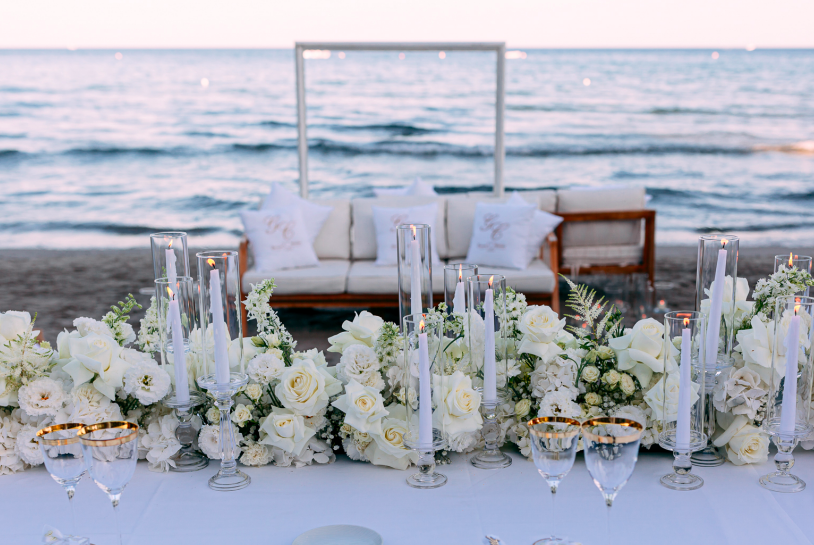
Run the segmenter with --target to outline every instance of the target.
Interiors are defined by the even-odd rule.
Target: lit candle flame
[[[491,288],[493,283],[494,275],[492,277],[491,275],[488,282],[489,288]]]
[[[170,287],[168,285],[167,287],[167,291],[170,298],[173,298],[174,294]]]
[[[791,252],[790,251],[789,262],[789,267],[793,267],[793,256]]]
[[[422,319],[419,324],[419,329],[420,333],[423,333],[425,328],[425,323]]]
[[[211,258],[207,260],[207,262],[211,267],[215,268],[215,261]]]
[[[727,239],[723,239],[721,240],[722,246],[723,247],[725,247],[728,242],[728,240]]]
[[[459,264],[459,282],[463,281],[462,280],[462,264]]]
[[[801,306],[800,304],[796,304],[794,308],[794,314],[797,315]]]
[[[690,319],[687,317],[685,317],[684,320],[684,325],[685,327],[689,325]]]
[[[173,245],[174,240],[170,240],[169,245],[168,243],[168,248],[172,248],[172,243]]]
[[[410,226],[412,231],[414,241],[416,238],[416,229],[415,225],[412,225]]]

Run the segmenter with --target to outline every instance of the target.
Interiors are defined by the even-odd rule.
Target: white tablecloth
[[[437,490],[413,490],[403,482],[409,473],[350,461],[342,456],[334,465],[299,468],[243,468],[253,479],[247,490],[226,493],[209,490],[206,482],[216,469],[216,462],[200,472],[159,474],[149,471],[142,461],[123,495],[120,510],[126,545],[290,544],[297,535],[315,527],[332,524],[355,524],[371,528],[382,534],[385,544],[483,545],[485,533],[498,535],[505,545],[529,545],[550,531],[550,493],[533,465],[515,453],[513,466],[501,471],[486,471],[473,468],[464,457],[453,455],[453,464],[439,468],[449,479],[447,485]],[[678,492],[659,486],[658,478],[670,470],[671,454],[642,452],[632,478],[617,498],[612,512],[614,544],[733,543],[810,544],[814,542],[814,453],[797,449],[796,473],[809,483],[809,488],[798,494],[774,494],[759,487],[758,478],[773,468],[772,458],[762,466],[694,468],[706,481],[700,491]],[[48,524],[67,531],[71,527],[67,497],[42,467],[1,478],[0,544],[39,544],[43,525]],[[575,466],[557,493],[557,516],[562,533],[587,545],[606,543],[606,507],[579,454]],[[97,545],[115,544],[113,511],[105,494],[86,477],[79,485],[75,499],[79,529]]]

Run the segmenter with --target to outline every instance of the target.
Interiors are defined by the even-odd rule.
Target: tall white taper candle
[[[493,403],[497,402],[496,381],[495,346],[495,329],[493,292],[490,278],[490,286],[485,292],[484,312],[485,332],[484,352],[485,350],[484,371],[483,401],[486,403]]]
[[[419,444],[421,448],[428,449],[432,448],[433,437],[432,414],[431,383],[432,377],[430,370],[430,363],[428,351],[428,343],[423,320],[419,325],[418,345],[419,365]]]
[[[230,374],[228,352],[226,344],[228,334],[226,330],[223,314],[223,307],[219,274],[218,270],[213,268],[210,272],[210,308],[212,315],[213,330],[215,349],[215,365],[216,379],[218,384],[228,384],[230,381]],[[201,333],[205,335],[206,331]]]
[[[190,399],[188,377],[183,338],[183,332],[179,305],[177,297],[169,302],[169,311],[172,327],[172,338],[173,354],[174,372],[176,387],[176,398],[178,403],[187,403]]]
[[[785,341],[787,350],[786,359],[785,375],[783,395],[780,428],[781,434],[793,434],[795,429],[796,417],[797,387],[799,336],[800,316],[796,313],[791,319],[788,330],[787,336]]]
[[[717,362],[723,295],[725,284],[725,274],[727,254],[727,250],[723,248],[719,250],[714,283],[711,296],[710,309],[707,326],[707,332],[705,338],[705,364],[707,368],[713,368],[717,367]]]
[[[414,226],[412,227],[413,237],[411,244],[411,315],[423,314],[422,299],[421,265],[421,260],[419,243],[416,238],[416,230]]]
[[[682,329],[681,350],[680,376],[679,387],[679,398],[676,431],[676,449],[683,452],[689,449],[690,443],[690,419],[691,397],[692,390],[691,383],[691,330],[687,328]]]

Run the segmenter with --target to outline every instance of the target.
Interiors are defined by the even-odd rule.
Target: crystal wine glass
[[[570,418],[552,416],[536,418],[528,422],[533,459],[538,470],[550,487],[552,503],[551,511],[552,525],[552,536],[536,541],[534,545],[569,545],[573,543],[565,538],[557,536],[554,530],[556,525],[557,517],[555,510],[555,499],[558,486],[571,469],[574,463],[580,431],[580,422]]]
[[[82,447],[86,466],[91,477],[101,489],[107,493],[113,506],[120,545],[123,541],[118,516],[118,506],[122,491],[133,476],[138,458],[138,424],[122,421],[112,421],[84,426],[79,430],[78,434]]]
[[[82,544],[88,544],[89,540],[76,536],[77,528],[74,505],[72,500],[75,493],[76,484],[80,481],[86,470],[83,458],[82,451],[77,434],[82,425],[74,422],[45,427],[37,432],[38,443],[42,452],[45,466],[52,478],[63,487],[67,494],[71,511],[72,523],[72,536],[66,536],[72,539],[71,543]]]
[[[583,421],[582,428],[585,462],[592,479],[604,497],[607,507],[608,543],[611,543],[611,528],[610,509],[617,494],[630,478],[637,462],[640,440],[644,427],[638,422],[626,418],[600,417]]]

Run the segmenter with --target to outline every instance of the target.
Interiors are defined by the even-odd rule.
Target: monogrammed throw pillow
[[[531,263],[532,260],[540,254],[540,249],[546,236],[554,230],[563,221],[562,217],[543,211],[535,209],[532,224],[530,236],[528,241],[527,250],[528,256],[527,263]],[[514,191],[506,203],[510,205],[526,205],[528,204],[520,195],[517,191]]]
[[[285,208],[273,208],[256,211],[242,211],[241,216],[246,234],[252,247],[257,270],[266,271],[315,266],[319,265],[319,261],[314,251],[300,208],[296,206]]]
[[[272,184],[270,192],[264,199],[259,209],[263,210],[293,207],[298,207],[302,210],[303,219],[307,219],[305,226],[311,244],[314,243],[322,228],[332,211],[333,207],[320,205],[305,199],[287,190],[279,183],[276,182]]]
[[[377,244],[377,258],[375,264],[379,266],[397,266],[397,227],[403,224],[425,224],[430,226],[430,241],[432,252],[432,261],[435,266],[440,266],[440,261],[437,252],[435,225],[438,211],[438,203],[432,203],[427,205],[401,208],[391,208],[372,206],[372,212]]]
[[[535,209],[534,205],[520,205],[498,204],[479,202],[476,207],[472,237],[465,262],[479,265],[523,270],[529,265],[528,245]]]

